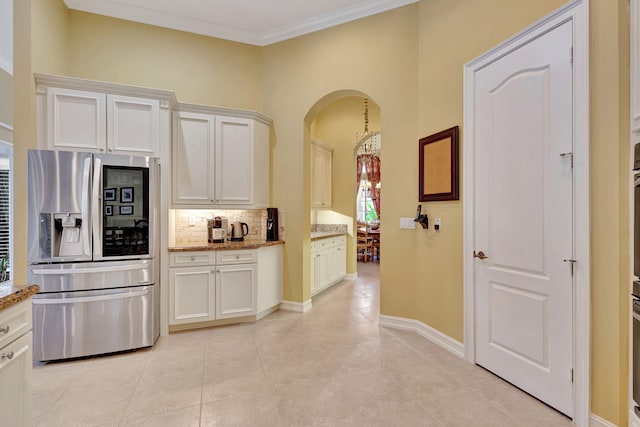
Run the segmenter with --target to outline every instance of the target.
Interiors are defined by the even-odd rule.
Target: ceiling
[[[416,2],[419,0],[172,0],[64,0],[67,6],[72,9],[209,36],[261,46],[267,45],[365,17]]]

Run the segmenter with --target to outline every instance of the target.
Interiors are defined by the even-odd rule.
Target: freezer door
[[[94,260],[106,260],[150,258],[154,257],[154,230],[156,211],[155,202],[156,158],[110,155],[96,155],[94,160],[93,185],[93,240]]]
[[[38,294],[33,297],[33,342],[34,346],[33,361],[55,360],[110,353],[144,347],[153,345],[158,336],[157,315],[154,311],[154,299],[155,285],[138,287],[81,292],[69,292],[49,294]]]
[[[92,155],[88,153],[41,150],[28,150],[28,192],[27,196],[28,258],[29,263],[85,261],[92,259],[91,235],[92,229],[90,203]]]
[[[134,261],[121,261],[63,264],[30,265],[28,269],[28,282],[39,285],[41,293],[75,291],[117,288],[154,284],[154,260],[136,260]]]

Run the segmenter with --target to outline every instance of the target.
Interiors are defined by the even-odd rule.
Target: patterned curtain
[[[380,181],[381,178],[380,173],[380,158],[377,156],[367,156],[365,161],[365,165],[368,179],[371,183],[371,192],[375,211],[379,218],[380,214],[380,198],[381,192],[377,185]]]
[[[364,156],[358,154],[357,159],[357,170],[356,191],[356,196],[358,191],[362,176],[362,169],[364,161]]]

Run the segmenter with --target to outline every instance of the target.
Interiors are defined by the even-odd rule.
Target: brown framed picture
[[[419,139],[419,202],[458,200],[459,196],[458,158],[459,128],[456,126],[451,128],[423,138]]]

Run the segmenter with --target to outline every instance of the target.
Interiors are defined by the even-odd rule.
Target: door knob
[[[488,258],[483,251],[475,252],[474,250],[473,256],[474,258],[478,258],[482,260]]]

